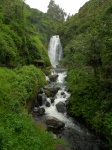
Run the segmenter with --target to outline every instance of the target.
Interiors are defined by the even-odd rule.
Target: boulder
[[[37,100],[35,100],[34,106],[37,107],[39,107],[39,104]]]
[[[56,82],[56,81],[58,77],[58,75],[54,74],[56,75],[51,75],[49,76],[49,80],[52,82]]]
[[[39,106],[42,106],[42,95],[44,94],[38,94],[37,96],[37,100],[39,104]]]
[[[60,88],[60,86],[55,84],[50,84],[46,86],[45,85],[44,89],[50,91],[52,93],[52,97],[53,96],[57,93]]]
[[[63,92],[61,92],[61,95],[65,95],[65,93]]]
[[[46,102],[47,98],[46,94],[44,93],[39,94],[37,96],[37,100],[39,104],[39,106],[41,106]]]
[[[53,102],[54,104],[55,98],[50,98],[52,104]]]
[[[58,112],[65,113],[66,111],[66,104],[63,102],[61,101],[57,103],[56,106]]]
[[[65,125],[66,124],[56,118],[51,116],[47,116],[46,119],[45,123],[46,123],[48,130],[52,131],[54,133],[58,133],[62,131]]]
[[[38,115],[44,115],[45,113],[45,108],[44,107],[40,107],[39,109],[38,107]]]
[[[50,107],[50,103],[47,101],[46,100],[45,105],[46,107]]]

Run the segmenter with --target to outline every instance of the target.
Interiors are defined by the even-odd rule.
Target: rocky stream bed
[[[57,150],[108,150],[108,145],[103,141],[95,135],[88,130],[84,125],[78,122],[73,118],[67,115],[67,106],[69,102],[70,93],[69,93],[67,88],[65,79],[67,74],[67,70],[65,69],[52,69],[51,74],[51,76],[45,78],[48,80],[48,85],[47,85],[41,89],[37,96],[32,113],[33,117],[36,121],[37,123],[41,123],[45,126],[46,130],[51,131],[54,133],[54,140],[58,137],[59,137],[65,140],[68,144],[68,148],[64,148],[62,145],[58,145],[56,149]]]

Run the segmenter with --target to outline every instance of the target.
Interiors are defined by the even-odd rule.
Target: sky
[[[64,10],[68,15],[70,12],[70,15],[77,13],[78,13],[78,11],[80,8],[81,7],[88,1],[90,0],[53,0],[56,2],[54,3],[60,6],[60,7],[64,9]],[[49,4],[50,0],[26,0],[26,2],[29,6],[30,5],[31,8],[36,8],[41,11],[45,13],[45,11],[46,13],[48,8],[47,7]]]

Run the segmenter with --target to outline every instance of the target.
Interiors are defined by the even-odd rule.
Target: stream
[[[37,122],[41,122],[45,124],[46,128],[46,130],[51,131],[53,132],[55,136],[54,135],[55,138],[59,137],[68,143],[70,150],[109,150],[108,146],[105,142],[89,131],[89,129],[82,124],[77,121],[73,118],[67,115],[67,105],[69,102],[69,97],[72,95],[67,91],[66,81],[65,79],[67,75],[67,71],[66,69],[57,67],[58,63],[62,58],[63,57],[63,53],[61,43],[59,36],[60,35],[56,35],[51,37],[48,49],[48,54],[53,68],[51,70],[51,74],[50,78],[46,77],[47,82],[48,80],[48,85],[42,88],[39,94],[38,92],[36,103],[35,101],[35,103],[33,111],[33,116],[36,121]],[[49,96],[46,93],[46,89],[49,94],[48,90],[49,91],[53,94]]]
[[[40,115],[40,118],[39,116],[35,117],[35,119],[37,122],[41,120],[41,121],[45,123],[45,120],[47,116],[51,116],[56,118],[63,122],[64,122],[65,125],[63,130],[61,132],[57,133],[54,132],[55,135],[61,138],[67,142],[70,149],[71,150],[108,150],[108,146],[106,146],[106,143],[101,140],[92,133],[83,125],[78,122],[73,118],[67,115],[67,112],[58,112],[56,106],[60,101],[66,104],[68,100],[69,96],[70,98],[70,94],[71,93],[67,92],[66,82],[65,79],[67,75],[67,71],[63,69],[52,69],[51,72],[52,75],[58,75],[56,82],[50,82],[51,86],[53,83],[53,87],[54,85],[57,86],[57,84],[60,88],[57,93],[56,93],[54,97],[55,99],[53,103],[51,103],[50,97],[47,97],[47,100],[50,104],[50,106],[45,106],[45,102],[41,107],[42,107],[46,110],[45,111],[44,115]]]

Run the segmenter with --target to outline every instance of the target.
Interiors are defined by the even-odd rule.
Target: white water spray
[[[62,58],[62,48],[60,40],[59,35],[54,35],[56,36],[52,36],[50,40],[48,51],[48,53],[51,63],[54,68],[56,68],[56,67],[58,64],[59,60],[63,59]]]

